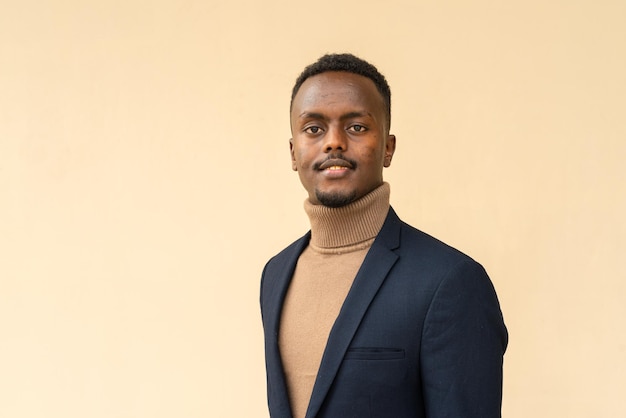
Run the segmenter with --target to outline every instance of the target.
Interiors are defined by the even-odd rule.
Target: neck
[[[390,188],[388,182],[383,184],[361,198],[343,207],[335,208],[312,204],[307,198],[304,205],[311,224],[311,239],[310,246],[322,249],[342,249],[346,247],[353,246],[372,241],[381,229],[389,209]]]

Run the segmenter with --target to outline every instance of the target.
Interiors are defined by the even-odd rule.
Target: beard
[[[317,200],[324,206],[328,207],[337,208],[342,207],[351,203],[355,200],[356,196],[356,191],[348,194],[332,193],[325,193],[317,189],[315,192]]]

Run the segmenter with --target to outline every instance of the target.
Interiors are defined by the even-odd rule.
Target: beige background
[[[392,203],[403,219],[463,250],[484,264],[497,287],[510,335],[510,347],[505,357],[504,417],[626,417],[626,264],[626,174],[626,1],[391,1],[377,2],[324,0],[315,2],[272,1],[2,1],[0,9],[0,417],[266,417],[263,348],[258,303],[258,282],[265,260],[308,229],[302,205],[305,195],[289,165],[288,99],[293,81],[303,67],[325,52],[353,52],[375,63],[389,79],[393,93],[393,130],[399,141],[394,163],[384,174],[392,186]]]

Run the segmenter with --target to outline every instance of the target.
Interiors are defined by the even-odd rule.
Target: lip
[[[342,169],[352,169],[353,165],[349,162],[343,159],[334,158],[336,159],[329,159],[325,161],[319,165],[319,170],[326,170],[330,169],[332,171],[338,171]]]

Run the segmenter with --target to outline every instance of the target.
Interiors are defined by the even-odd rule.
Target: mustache
[[[313,168],[316,170],[320,170],[321,165],[328,161],[333,160],[341,160],[345,161],[350,165],[353,170],[357,167],[357,163],[355,160],[348,158],[344,156],[340,153],[335,153],[337,154],[330,154],[323,160],[314,163]]]

